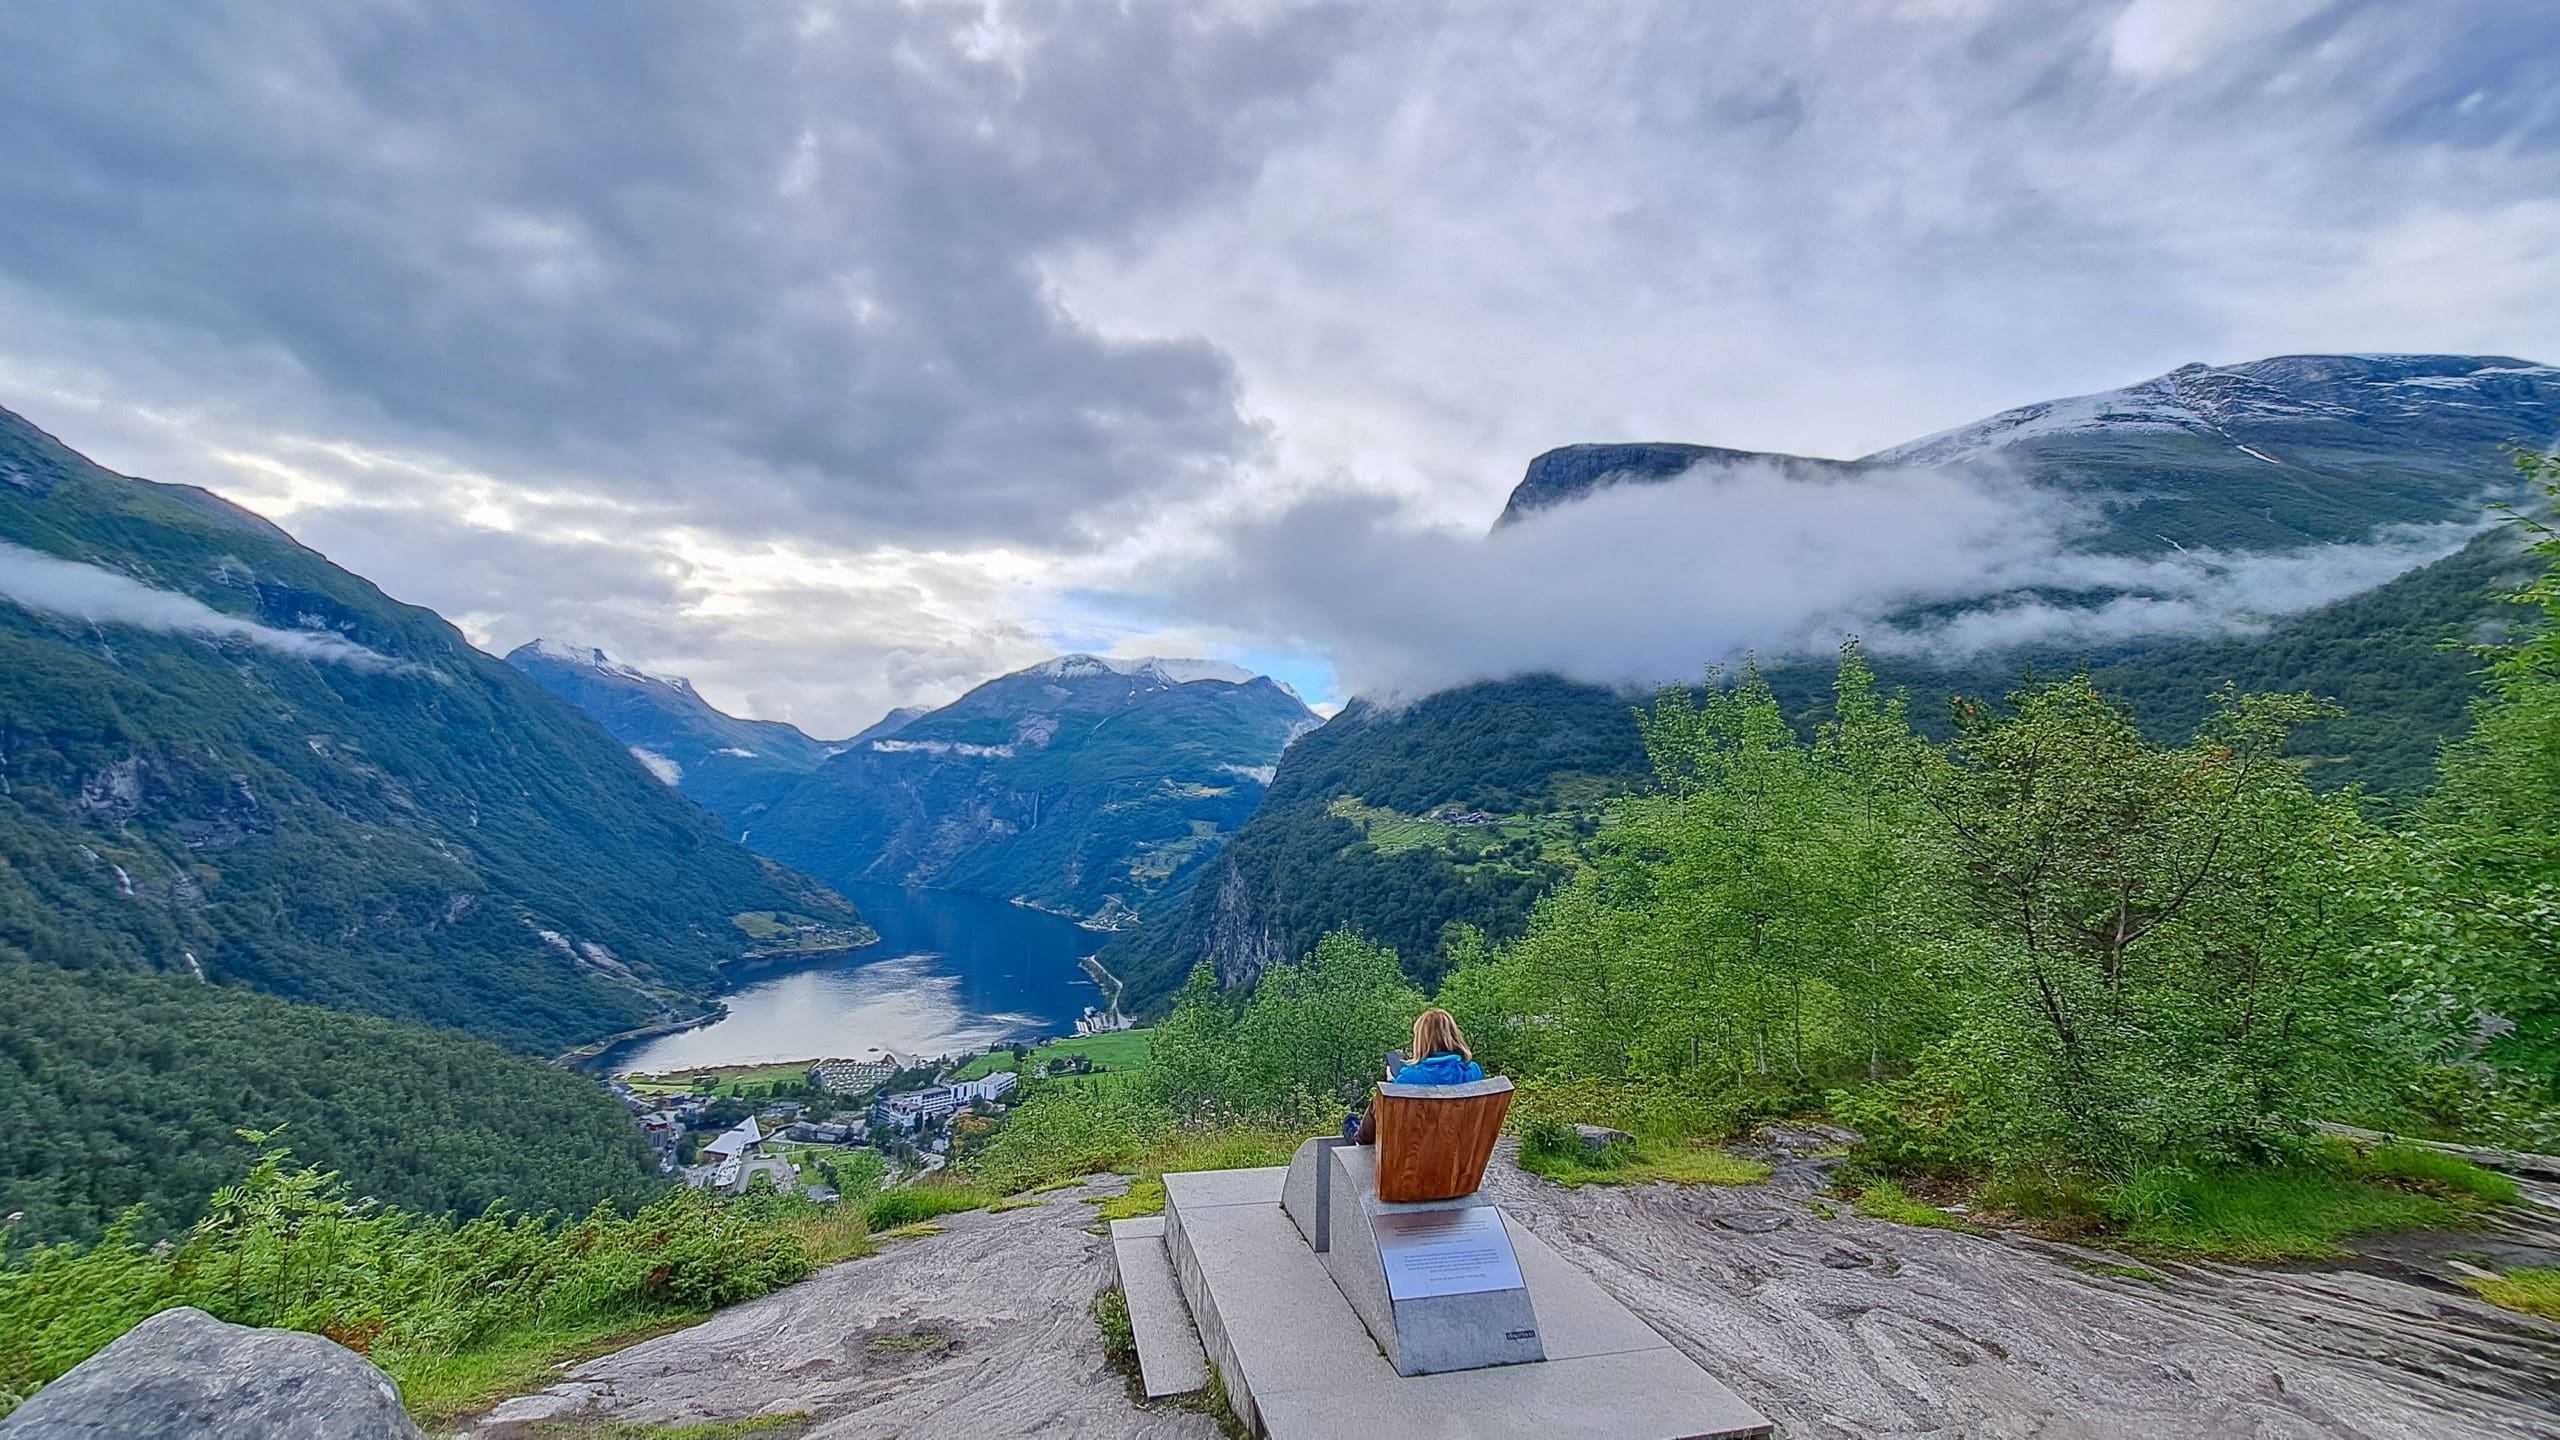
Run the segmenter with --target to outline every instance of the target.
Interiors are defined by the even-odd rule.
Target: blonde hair
[[[1414,1023],[1412,1060],[1419,1061],[1435,1053],[1452,1052],[1472,1061],[1472,1054],[1456,1021],[1449,1011],[1438,1007],[1422,1011]]]

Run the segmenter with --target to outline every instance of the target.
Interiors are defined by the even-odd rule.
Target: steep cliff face
[[[1219,878],[1211,900],[1204,954],[1213,966],[1222,985],[1230,988],[1253,984],[1268,966],[1285,961],[1290,955],[1257,911],[1242,871],[1230,860],[1218,866]]]

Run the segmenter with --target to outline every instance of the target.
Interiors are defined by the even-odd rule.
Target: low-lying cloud
[[[2159,560],[2073,553],[2071,538],[2099,517],[2086,504],[2037,490],[1995,471],[1881,470],[1834,478],[1809,478],[1748,465],[1654,486],[1620,486],[1485,536],[1402,523],[1389,501],[1330,496],[1244,526],[1174,580],[1172,599],[1247,633],[1280,635],[1335,659],[1344,692],[1392,699],[1478,679],[1545,670],[1601,684],[1646,684],[1694,677],[1706,663],[1826,651],[1853,634],[1879,650],[1958,659],[2035,644],[2101,644],[2166,633],[2241,630],[2354,593],[2460,548],[2476,526],[2414,527],[2365,543],[2266,556],[2190,551]],[[2112,596],[2092,606],[2057,596],[2095,591]]]
[[[397,662],[336,635],[278,629],[219,612],[184,594],[152,587],[121,573],[0,542],[0,597],[26,608],[103,624],[242,641],[280,655],[368,670],[401,668]]]

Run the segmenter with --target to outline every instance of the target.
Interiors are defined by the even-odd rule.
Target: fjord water
[[[1055,916],[989,898],[938,890],[862,885],[838,886],[883,939],[845,958],[763,975],[724,997],[729,1014],[712,1025],[619,1048],[604,1059],[614,1071],[652,1071],[836,1056],[858,1059],[883,1048],[905,1056],[936,1056],[1007,1040],[1067,1033],[1086,1006],[1100,1003],[1100,992],[1079,966],[1103,938]]]

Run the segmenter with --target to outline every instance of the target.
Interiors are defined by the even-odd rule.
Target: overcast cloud
[[[0,400],[115,468],[217,489],[498,650],[545,633],[693,677],[716,702],[835,734],[1062,648],[1237,654],[1316,695],[1593,650],[1686,676],[1718,650],[1859,621],[1897,596],[1963,593],[2052,560],[1990,493],[1893,500],[1925,536],[1988,537],[1989,554],[1845,531],[1835,495],[1769,484],[1669,517],[1699,555],[1740,536],[1842,586],[1811,604],[1675,589],[1698,628],[1615,638],[1600,605],[1556,604],[1588,623],[1505,652],[1468,628],[1483,606],[1344,604],[1348,557],[1445,577],[1506,568],[1478,538],[1531,454],[1570,440],[1661,439],[1852,456],[2021,403],[2284,351],[2449,349],[2560,358],[2560,94],[2549,85],[2560,24],[2539,0],[1927,0],[1810,6],[1130,4],[133,3],[20,0],[0,18]],[[2356,573],[2430,553],[2434,536],[2287,575],[2236,561],[2192,584],[2163,576],[2140,624],[2228,623]],[[1931,642],[1967,645],[2048,622],[2022,607]]]

